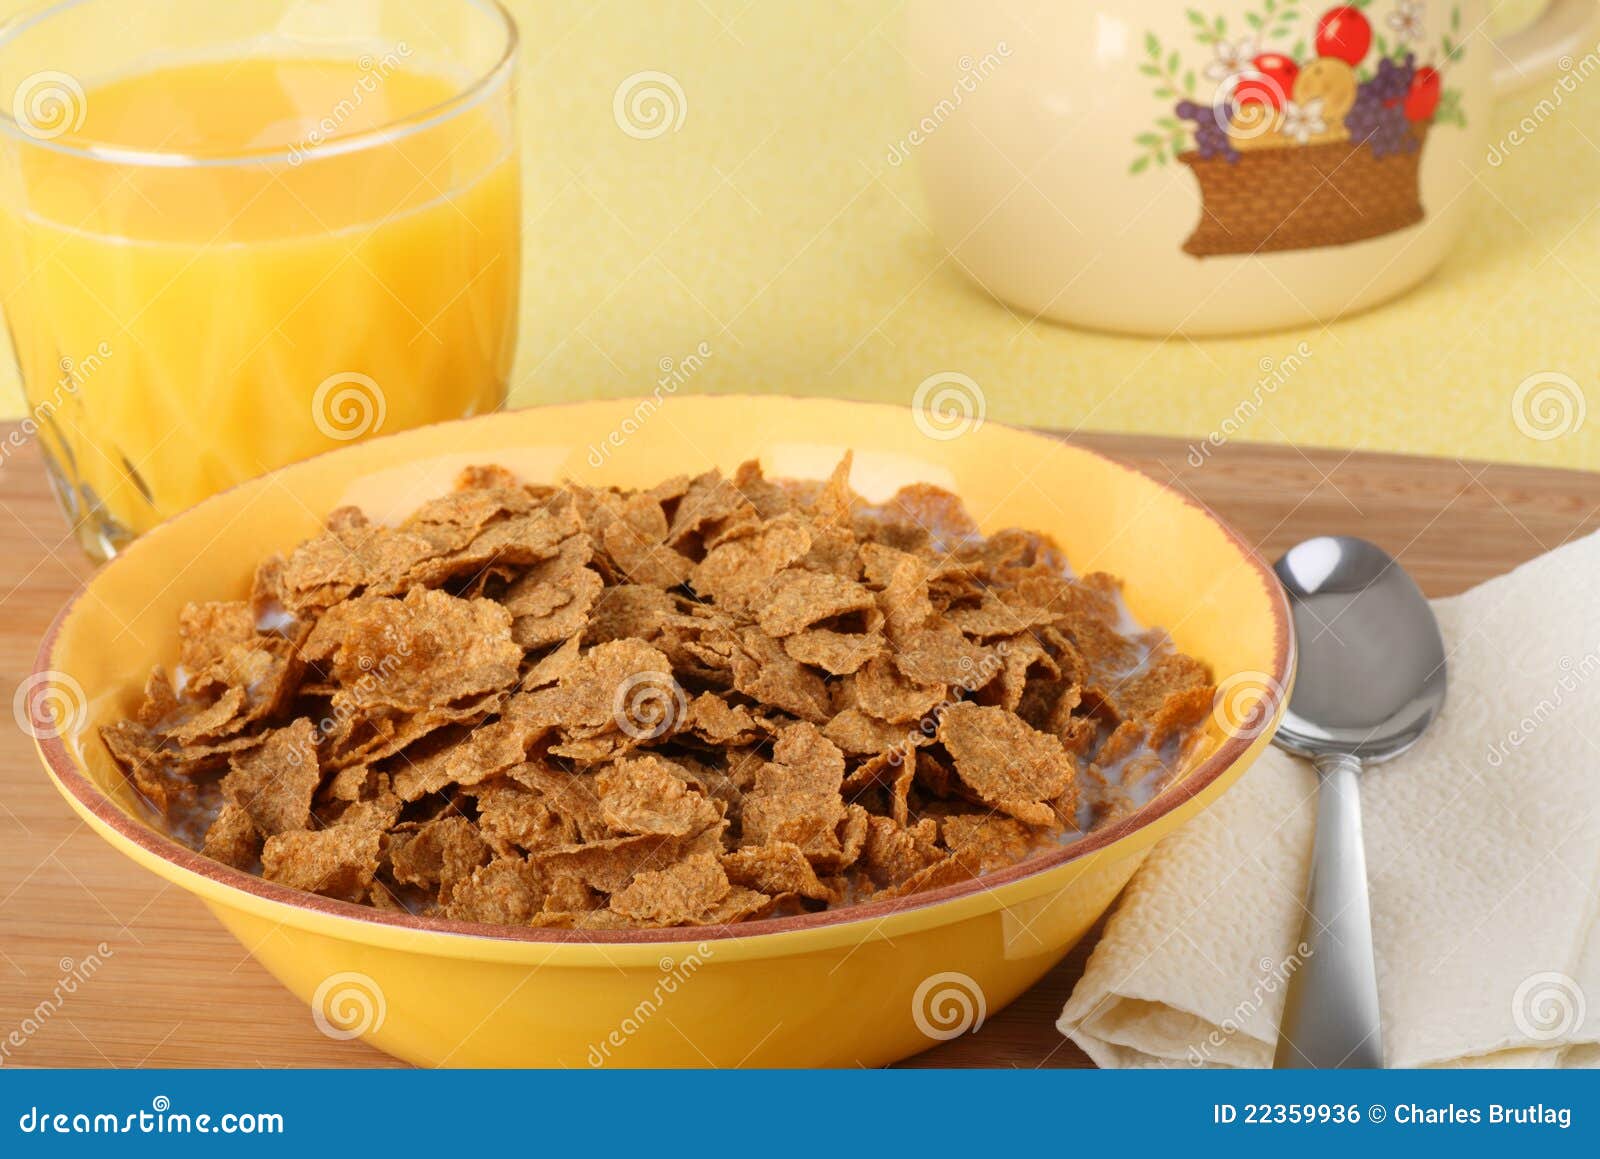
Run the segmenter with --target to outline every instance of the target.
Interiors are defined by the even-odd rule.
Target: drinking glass
[[[84,549],[102,560],[162,519],[236,482],[297,459],[386,431],[492,410],[502,404],[515,349],[520,262],[520,180],[514,119],[515,25],[494,0],[66,0],[0,29],[0,292],[28,406],[22,434],[39,439],[54,489]]]

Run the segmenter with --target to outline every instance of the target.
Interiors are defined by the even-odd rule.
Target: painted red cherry
[[[1300,67],[1292,58],[1282,54],[1269,52],[1256,56],[1252,62],[1254,72],[1241,80],[1234,91],[1240,104],[1261,103],[1280,109],[1293,91],[1293,86]]]
[[[1404,113],[1408,121],[1415,123],[1429,121],[1433,116],[1441,98],[1441,78],[1437,70],[1431,67],[1423,67],[1416,71],[1404,104]]]
[[[1372,34],[1369,22],[1356,6],[1345,5],[1329,9],[1318,20],[1315,41],[1316,50],[1319,56],[1336,58],[1354,67],[1364,58],[1371,44]]]

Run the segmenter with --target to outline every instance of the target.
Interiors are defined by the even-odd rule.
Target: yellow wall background
[[[968,283],[929,232],[913,166],[890,167],[884,154],[912,123],[899,44],[904,16],[898,3],[825,0],[511,0],[524,35],[520,79],[527,184],[524,318],[513,404],[648,393],[664,359],[678,361],[705,343],[713,353],[686,390],[813,393],[906,402],[923,378],[944,370],[970,375],[984,390],[991,418],[1013,422],[1201,437],[1220,426],[1253,391],[1262,357],[1285,358],[1304,339],[1315,353],[1236,437],[1600,468],[1600,75],[1583,85],[1497,170],[1485,166],[1473,191],[1478,225],[1433,280],[1396,304],[1323,328],[1225,340],[1149,340],[1098,335],[1020,319]],[[1537,372],[1562,372],[1578,382],[1596,413],[1561,438],[1533,440],[1512,422],[1511,397],[1520,382]],[[613,120],[612,96],[622,78],[645,69],[671,73],[687,97],[682,129],[649,141],[627,137]],[[1550,90],[1547,84],[1501,104],[1495,140]],[[14,380],[0,384],[6,414],[22,412]],[[1499,14],[1510,22],[1535,5],[1522,0]]]

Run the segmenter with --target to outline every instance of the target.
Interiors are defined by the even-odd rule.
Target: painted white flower
[[[1397,0],[1395,10],[1388,15],[1387,22],[1401,40],[1412,42],[1421,40],[1425,31],[1425,6],[1423,0]]]
[[[1323,114],[1323,98],[1318,97],[1300,104],[1290,101],[1285,102],[1282,111],[1281,132],[1302,144],[1307,143],[1311,136],[1323,134],[1328,129]]]
[[[1206,66],[1205,74],[1208,78],[1217,81],[1224,81],[1251,67],[1253,60],[1258,53],[1256,42],[1248,37],[1233,43],[1219,38],[1214,45],[1215,58]]]

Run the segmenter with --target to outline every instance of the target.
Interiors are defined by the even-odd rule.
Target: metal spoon
[[[1274,567],[1291,600],[1299,657],[1296,683],[1274,744],[1312,760],[1320,775],[1315,845],[1301,938],[1311,951],[1291,978],[1274,1063],[1279,1068],[1381,1067],[1383,1055],[1357,776],[1365,765],[1388,760],[1412,746],[1434,720],[1446,696],[1446,666],[1442,640],[1431,608],[1410,576],[1376,545],[1355,537],[1320,537],[1297,544]]]

